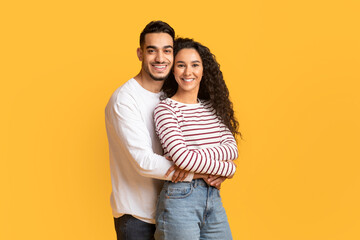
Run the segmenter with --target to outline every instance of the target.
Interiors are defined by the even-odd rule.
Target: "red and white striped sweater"
[[[156,131],[166,155],[171,157],[175,164],[180,168],[197,173],[201,173],[225,176],[231,176],[235,173],[236,167],[232,162],[227,160],[235,160],[238,156],[238,152],[236,142],[232,134],[226,126],[219,120],[209,102],[200,100],[198,104],[184,104],[168,98],[160,102],[155,109],[154,116]]]

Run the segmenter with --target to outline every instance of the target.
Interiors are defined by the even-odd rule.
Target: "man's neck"
[[[140,72],[140,73],[133,78],[145,89],[151,92],[156,93],[160,92],[164,82],[164,80],[160,81],[153,80],[151,77],[141,71]]]

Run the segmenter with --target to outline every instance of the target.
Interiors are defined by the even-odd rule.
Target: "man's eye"
[[[151,49],[147,51],[149,52],[147,53],[154,53],[155,51]]]
[[[199,64],[194,64],[191,66],[195,67],[199,67]]]

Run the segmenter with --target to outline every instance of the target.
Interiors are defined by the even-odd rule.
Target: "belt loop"
[[[194,179],[193,182],[193,187],[196,188],[198,184],[198,180],[197,182],[198,179]]]

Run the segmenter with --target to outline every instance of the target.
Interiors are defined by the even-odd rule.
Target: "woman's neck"
[[[191,93],[182,93],[178,91],[177,91],[173,97],[170,98],[172,99],[179,102],[187,104],[194,104],[198,103],[197,92],[195,93],[197,94]]]

